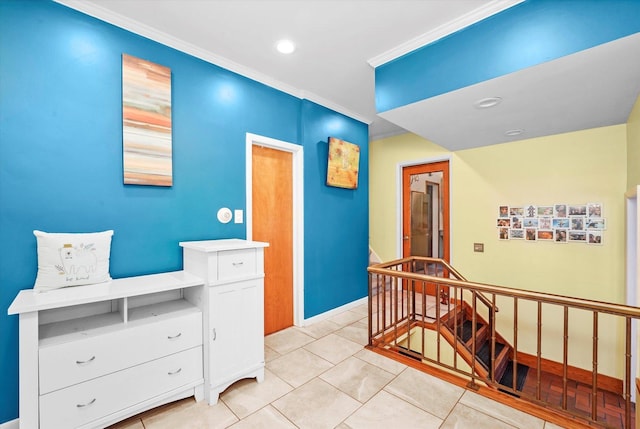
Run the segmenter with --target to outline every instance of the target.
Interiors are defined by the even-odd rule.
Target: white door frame
[[[403,185],[402,181],[403,177],[403,168],[418,165],[428,164],[445,161],[449,161],[449,249],[450,265],[452,257],[452,248],[451,207],[452,186],[451,163],[451,154],[439,156],[424,159],[401,162],[396,165],[396,201],[397,221],[396,228],[397,258],[400,259],[403,257],[403,199]]]
[[[302,326],[304,319],[304,218],[304,202],[303,147],[298,145],[246,132],[246,234],[247,240],[252,240],[252,146],[256,145],[292,153],[292,170],[293,211],[292,216],[293,224],[293,313],[295,326]]]

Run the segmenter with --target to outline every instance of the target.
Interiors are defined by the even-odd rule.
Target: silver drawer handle
[[[166,337],[170,340],[172,340],[178,338],[183,334],[179,333],[177,335],[171,336]]]
[[[96,397],[89,402],[84,404],[76,404],[77,408],[83,408],[91,405],[96,402]]]
[[[95,360],[95,355],[93,356],[87,360],[82,361],[78,361],[77,359],[76,363],[78,365],[82,365],[87,364]]]
[[[216,330],[214,327],[212,331],[213,336],[212,337],[212,341],[216,341],[217,335]]]
[[[170,372],[168,372],[168,375],[173,375],[177,374],[181,372],[181,368],[178,369],[178,370]]]
[[[244,262],[242,261],[240,262],[234,262],[231,264],[235,267],[236,266],[242,266]]]

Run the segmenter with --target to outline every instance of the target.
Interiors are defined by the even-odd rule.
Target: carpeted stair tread
[[[489,341],[485,341],[483,345],[476,352],[476,356],[484,366],[485,368],[489,369],[491,361],[491,349],[490,345],[491,345]],[[505,346],[504,344],[496,342],[495,347],[495,356],[497,357]]]
[[[458,337],[461,338],[464,343],[468,342],[471,338],[473,333],[473,322],[469,320],[465,320],[462,325],[458,326]],[[476,322],[476,333],[483,325],[482,323]]]
[[[529,369],[528,365],[520,364],[520,362],[517,366],[516,385],[516,391],[522,391],[524,384],[526,380]],[[513,388],[513,370],[514,368],[513,361],[509,361],[501,378],[498,383],[509,388]]]

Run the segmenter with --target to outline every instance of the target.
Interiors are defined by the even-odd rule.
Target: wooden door
[[[404,167],[402,171],[402,223],[403,257],[416,256],[427,256],[449,260],[449,161],[442,161],[433,163]],[[425,208],[421,210],[415,206],[422,201]],[[427,293],[435,295],[435,288],[428,288]],[[416,234],[416,224],[420,227],[421,234]],[[428,216],[428,218],[415,219],[416,216]],[[418,238],[423,240],[419,243],[413,242]],[[424,247],[424,251],[416,251],[419,247]]]
[[[253,145],[252,150],[252,204],[253,240],[270,243],[264,253],[265,276],[264,287],[264,325],[265,335],[293,326],[293,176],[292,153],[285,151]]]

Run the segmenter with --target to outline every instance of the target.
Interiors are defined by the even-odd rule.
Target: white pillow
[[[111,239],[113,234],[112,230],[94,233],[48,233],[36,230],[34,232],[37,242],[38,272],[34,287],[35,291],[45,291],[70,286],[93,284],[110,281],[109,266]]]

